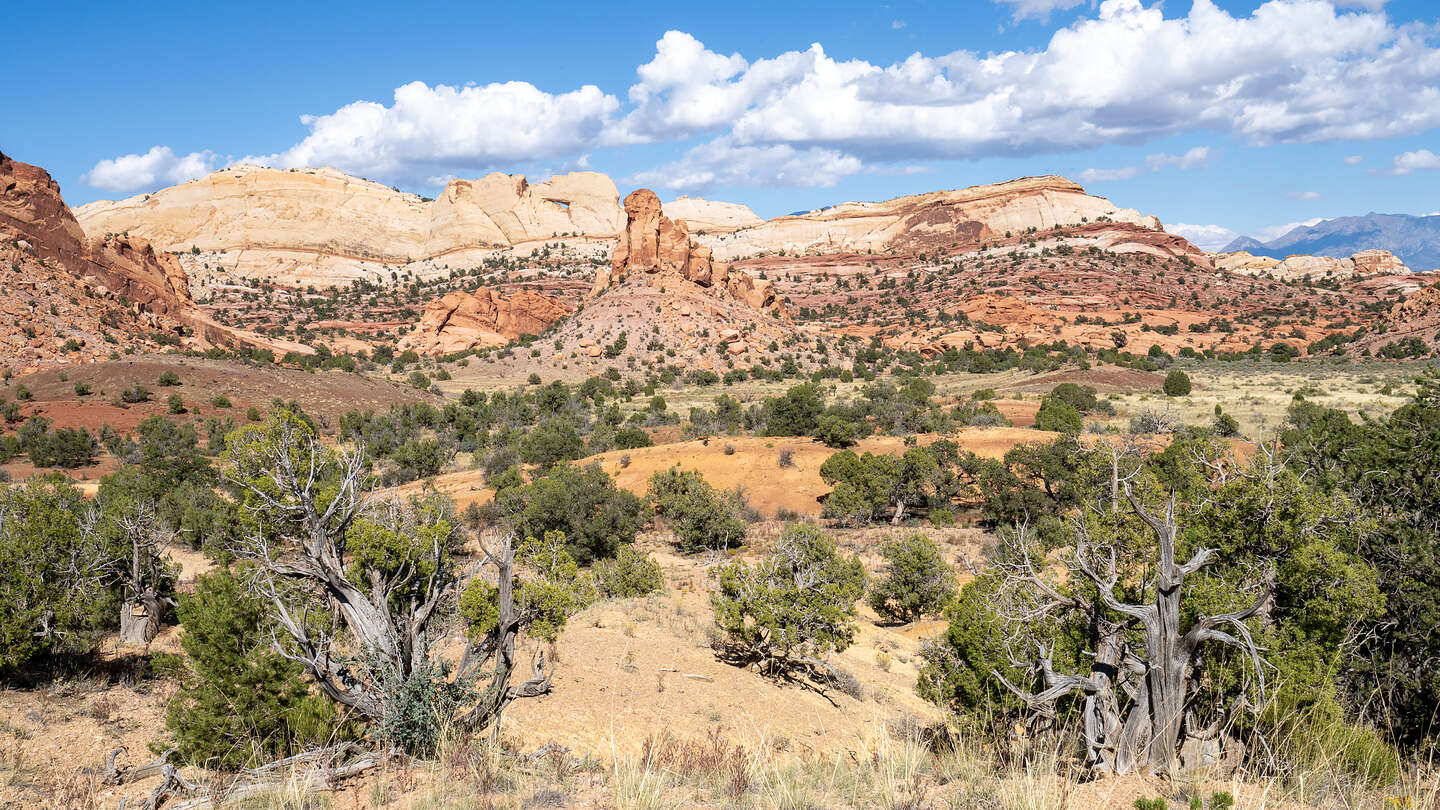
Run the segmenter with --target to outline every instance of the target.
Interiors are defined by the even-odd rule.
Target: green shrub
[[[1037,430],[1050,431],[1073,435],[1079,433],[1083,428],[1083,415],[1073,405],[1060,399],[1047,396],[1036,414],[1033,427]]]
[[[113,595],[88,568],[108,558],[93,533],[81,532],[81,517],[88,506],[79,490],[58,476],[36,476],[21,486],[0,488],[0,606],[0,675],[28,667],[46,655],[89,652],[102,631],[118,622],[118,606]]]
[[[93,465],[99,449],[98,441],[84,428],[62,428],[50,433],[44,433],[28,440],[29,449],[28,453],[33,465],[42,468],[56,467],[70,469]]]
[[[833,412],[828,411],[819,415],[815,437],[827,446],[837,448],[844,448],[854,445],[862,433],[861,425],[857,422]]]
[[[615,431],[614,439],[616,449],[634,449],[652,446],[652,440],[647,432],[639,428],[626,428]]]
[[[588,580],[579,576],[578,565],[566,549],[567,541],[564,532],[550,531],[538,540],[534,537],[527,537],[517,550],[516,559],[524,573],[516,578],[514,595],[516,612],[531,637],[553,643],[570,616],[586,607],[593,599],[595,594]]]
[[[149,391],[142,385],[136,384],[122,391],[119,398],[122,403],[129,404],[134,404],[148,401],[150,397]]]
[[[1176,369],[1168,372],[1162,387],[1163,392],[1170,397],[1181,397],[1189,395],[1192,389],[1191,380],[1185,372]]]
[[[696,553],[707,550],[733,548],[743,543],[748,527],[740,515],[738,499],[733,492],[719,493],[696,471],[683,471],[677,467],[654,473],[649,481],[648,496],[656,515],[671,523],[677,548],[683,553]]]
[[[815,435],[819,424],[819,417],[824,408],[824,400],[816,383],[804,383],[790,388],[784,395],[766,400],[763,406],[766,434],[774,436],[802,436]]]
[[[585,455],[584,442],[571,419],[563,416],[556,416],[548,419],[532,428],[520,443],[520,455],[525,462],[542,467],[549,467],[555,464],[580,458]]]
[[[187,412],[183,399],[179,393],[169,395],[167,399],[167,408],[169,413],[173,415],[179,415]]]
[[[628,545],[621,547],[614,559],[597,561],[591,572],[599,593],[608,598],[628,598],[646,596],[663,591],[665,582],[661,565],[652,557]]]
[[[1212,427],[1216,435],[1223,437],[1233,437],[1239,435],[1240,431],[1240,426],[1238,422],[1232,415],[1223,412],[1215,416]]]
[[[171,387],[181,385],[181,382],[177,374],[172,370],[166,370],[159,375],[157,382],[161,387]]]
[[[781,534],[771,555],[751,565],[738,560],[720,568],[718,588],[712,595],[717,625],[727,638],[733,660],[760,664],[762,671],[774,674],[848,648],[854,639],[856,601],[865,591],[865,572],[859,559],[838,552],[834,539],[812,524],[791,524]]]
[[[1091,386],[1082,386],[1076,383],[1066,382],[1055,386],[1049,393],[1046,398],[1062,401],[1070,405],[1082,414],[1094,411],[1099,407],[1099,402],[1096,389]]]
[[[596,463],[581,466],[559,465],[525,485],[503,486],[495,493],[494,507],[521,537],[543,537],[547,531],[562,531],[567,539],[567,551],[581,564],[614,556],[622,546],[631,543],[649,518],[647,505],[632,493],[616,488],[612,479]]]
[[[74,385],[74,391],[76,395],[81,397],[88,396],[92,391],[91,387],[88,383],[81,381],[77,381]]]
[[[218,409],[227,409],[232,407],[232,404],[228,398],[222,395],[217,395],[211,398],[211,406]]]
[[[941,611],[954,599],[956,592],[954,575],[937,545],[923,534],[916,533],[902,539],[893,539],[882,545],[880,552],[885,561],[885,571],[873,585],[868,603],[881,617],[896,622],[908,622]]]
[[[299,664],[280,655],[272,646],[267,607],[248,593],[242,578],[224,567],[198,577],[195,594],[181,597],[178,613],[184,630],[180,643],[186,654],[187,668],[180,687],[169,704],[166,720],[183,761],[228,770],[272,759],[346,736],[346,727],[337,723],[332,702],[310,691]]]

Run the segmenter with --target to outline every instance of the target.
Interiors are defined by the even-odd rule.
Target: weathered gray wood
[[[1161,516],[1152,515],[1118,474],[1118,462],[1112,462],[1112,483],[1123,490],[1130,509],[1148,527],[1156,542],[1156,564],[1152,598],[1144,604],[1124,604],[1114,596],[1119,580],[1113,548],[1101,555],[1093,548],[1082,522],[1077,522],[1072,572],[1093,586],[1094,598],[1061,595],[1034,570],[1027,555],[1007,573],[1007,587],[1027,590],[1035,607],[1017,613],[1010,618],[1027,622],[1070,610],[1089,617],[1097,642],[1091,656],[1091,670],[1085,675],[1057,673],[1052,666],[1051,651],[1042,648],[1028,666],[1045,687],[1036,694],[1020,688],[996,670],[992,673],[1039,718],[1054,720],[1056,702],[1075,691],[1084,695],[1082,726],[1090,767],[1097,772],[1122,774],[1142,769],[1160,772],[1172,770],[1187,732],[1186,719],[1198,655],[1205,642],[1217,642],[1239,648],[1252,661],[1263,693],[1265,665],[1244,621],[1268,613],[1273,584],[1267,576],[1255,601],[1247,608],[1216,616],[1199,615],[1189,627],[1183,627],[1181,617],[1185,578],[1205,567],[1213,551],[1202,547],[1187,562],[1176,561],[1177,522],[1173,497]],[[1133,650],[1125,635],[1131,627],[1144,632],[1141,648]],[[1218,628],[1229,626],[1233,634]]]

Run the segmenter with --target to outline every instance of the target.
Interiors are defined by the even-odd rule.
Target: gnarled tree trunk
[[[1202,615],[1188,628],[1182,626],[1181,612],[1185,578],[1205,566],[1212,552],[1201,548],[1187,563],[1175,560],[1177,525],[1173,498],[1162,517],[1153,517],[1137,499],[1127,493],[1130,507],[1150,529],[1158,546],[1152,599],[1142,604],[1121,603],[1114,594],[1119,581],[1113,549],[1097,571],[1083,526],[1079,527],[1073,566],[1074,572],[1094,587],[1094,598],[1062,595],[1040,577],[1028,562],[1009,578],[1012,584],[1030,589],[1045,601],[1023,618],[1033,620],[1070,610],[1089,615],[1096,642],[1088,675],[1067,675],[1054,671],[1050,651],[1043,648],[1029,667],[1039,675],[1046,689],[1036,693],[1022,690],[997,672],[993,673],[1038,715],[1054,718],[1056,701],[1073,692],[1084,694],[1083,725],[1091,768],[1098,772],[1123,774],[1142,768],[1158,772],[1168,771],[1176,760],[1183,734],[1194,669],[1201,645],[1211,640],[1237,647],[1253,660],[1262,680],[1260,653],[1243,622],[1268,610],[1271,583],[1266,582],[1259,597],[1247,608],[1213,617]],[[1143,631],[1143,647],[1134,650],[1126,639],[1127,630]],[[1233,635],[1218,628],[1228,625],[1236,629]]]
[[[126,645],[148,645],[158,633],[162,617],[163,604],[155,590],[148,588],[136,597],[125,600],[120,609],[120,620],[119,643]]]

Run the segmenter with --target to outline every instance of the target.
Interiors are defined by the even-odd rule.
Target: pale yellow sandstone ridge
[[[966,188],[907,196],[879,202],[849,202],[803,214],[780,217],[729,233],[696,237],[713,248],[715,259],[730,260],[769,252],[806,253],[858,252],[940,246],[1005,237],[1005,233],[1020,234],[1033,227],[1039,232],[1060,226],[1109,221],[1162,232],[1160,220],[1131,209],[1119,209],[1104,198],[1090,195],[1078,184],[1059,176],[1040,176]]]
[[[238,275],[328,286],[375,274],[377,266],[428,262],[438,270],[440,261],[452,267],[472,266],[495,251],[566,240],[605,243],[614,238],[625,222],[614,183],[602,173],[582,172],[560,175],[533,186],[523,176],[493,173],[477,180],[452,180],[433,201],[329,168],[287,170],[240,164],[188,183],[119,201],[100,201],[76,208],[76,217],[88,234],[125,233],[142,236],[163,251],[218,251],[217,264]]]
[[[691,234],[716,234],[733,232],[738,229],[762,224],[764,220],[743,204],[707,200],[683,196],[662,205],[664,215],[677,222],[682,222]]]
[[[1305,255],[1291,255],[1282,260],[1254,255],[1246,251],[1212,254],[1217,269],[1249,275],[1267,275],[1278,280],[1293,281],[1309,277],[1313,279],[1365,277],[1383,275],[1407,275],[1413,272],[1397,257],[1387,250],[1365,250],[1346,258]]]

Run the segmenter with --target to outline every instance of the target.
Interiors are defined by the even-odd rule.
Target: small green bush
[[[148,401],[150,397],[150,393],[146,387],[137,384],[123,390],[120,395],[120,402],[127,404],[135,404]]]
[[[181,385],[181,382],[177,374],[172,370],[166,370],[159,375],[157,382],[161,387],[171,387]]]
[[[664,591],[664,576],[660,564],[651,556],[637,550],[632,546],[628,545],[621,548],[614,559],[597,561],[592,570],[592,576],[599,594],[609,598],[629,598],[646,596]]]
[[[749,528],[741,518],[738,500],[733,493],[717,492],[698,471],[683,471],[676,467],[654,473],[650,479],[648,497],[654,506],[655,514],[671,523],[677,548],[683,553],[696,553],[712,549],[726,549],[741,545]]]
[[[938,546],[924,534],[916,533],[902,539],[893,539],[882,546],[880,552],[885,561],[885,571],[871,589],[869,605],[882,617],[895,622],[909,622],[928,614],[938,613],[954,600],[956,589],[954,576]]]
[[[345,727],[337,722],[332,702],[310,691],[299,664],[284,657],[272,648],[267,608],[247,592],[241,577],[224,568],[199,576],[195,594],[181,597],[178,613],[184,632],[180,639],[188,665],[179,690],[169,704],[166,719],[183,761],[229,770],[283,756],[345,736]]]
[[[791,524],[781,533],[771,556],[751,565],[737,560],[719,569],[718,588],[712,595],[717,625],[727,638],[733,659],[761,663],[761,670],[775,675],[803,662],[799,659],[813,659],[848,648],[854,639],[856,602],[865,590],[865,572],[859,558],[839,553],[833,538],[812,524]]]
[[[1176,369],[1168,372],[1162,387],[1163,392],[1170,397],[1181,397],[1189,395],[1192,389],[1191,379],[1182,371]]]
[[[1035,416],[1034,426],[1035,430],[1050,431],[1074,435],[1079,433],[1083,427],[1083,415],[1073,405],[1060,399],[1046,396]]]

